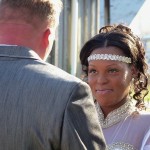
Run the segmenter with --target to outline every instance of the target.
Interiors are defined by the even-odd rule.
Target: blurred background
[[[144,43],[146,50],[146,54],[148,63],[150,64],[150,21],[149,17],[150,9],[150,0],[93,0],[62,0],[63,4],[63,10],[60,17],[60,23],[57,29],[55,43],[54,41],[53,49],[50,55],[47,60],[48,62],[57,66],[71,74],[80,78],[82,74],[81,68],[79,60],[79,52],[84,43],[93,36],[98,33],[100,27],[114,23],[123,23],[130,26],[135,33],[140,37],[141,37]]]

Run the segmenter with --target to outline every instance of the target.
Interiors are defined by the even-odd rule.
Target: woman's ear
[[[134,65],[133,66],[132,64],[131,69],[132,78],[136,78],[138,73],[138,72]]]

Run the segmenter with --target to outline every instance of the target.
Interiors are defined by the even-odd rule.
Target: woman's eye
[[[109,69],[108,72],[111,73],[115,73],[119,71],[116,69]]]
[[[96,71],[95,69],[89,69],[88,72],[89,74],[93,74],[97,72]]]

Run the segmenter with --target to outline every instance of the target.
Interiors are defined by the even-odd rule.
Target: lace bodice
[[[126,118],[132,114],[132,113],[137,112],[136,108],[132,102],[130,101],[129,101],[127,102],[123,105],[117,109],[116,109],[110,113],[108,115],[105,119],[104,116],[104,115],[98,103],[96,104],[96,108],[98,113],[99,121],[101,125],[102,129],[106,129],[120,122],[121,121],[122,121],[121,125],[118,125],[118,128],[117,126],[114,132],[115,133],[113,137],[115,138],[116,135],[122,127],[122,126],[124,122],[124,121],[121,120],[126,120]],[[108,150],[136,150],[133,145],[130,144],[125,142],[120,139],[120,141],[118,140],[117,142],[114,138],[108,145]],[[112,134],[111,132],[110,136]]]

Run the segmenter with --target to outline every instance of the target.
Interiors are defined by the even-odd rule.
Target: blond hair
[[[42,21],[48,21],[50,27],[52,27],[56,26],[58,17],[61,11],[62,7],[62,2],[59,0],[1,0],[0,3],[0,20],[3,19],[11,19],[15,18],[15,19],[19,18],[20,19],[24,19],[25,21],[32,22],[32,19],[33,21],[36,16],[41,22],[42,24]],[[10,13],[8,16],[8,13],[5,13],[6,9],[12,10],[13,13]]]

